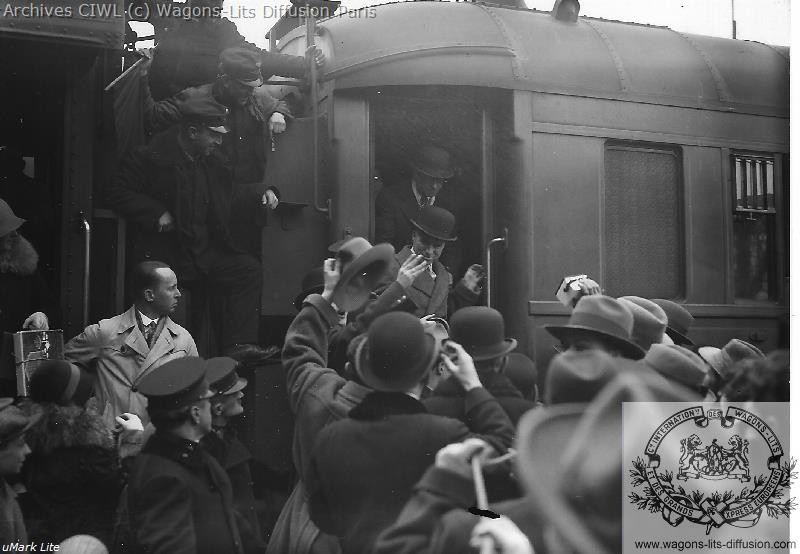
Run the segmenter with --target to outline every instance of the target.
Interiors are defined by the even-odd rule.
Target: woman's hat
[[[76,365],[63,360],[47,360],[37,367],[31,377],[29,387],[29,395],[32,401],[39,403],[44,402],[54,403],[63,406],[71,405],[84,406],[93,393],[94,385],[94,379],[92,375]]]
[[[319,294],[323,292],[324,288],[324,272],[322,266],[311,269],[303,278],[301,284],[301,292],[294,298],[294,305],[298,312],[302,309],[302,304],[306,297],[312,294]]]
[[[347,305],[345,294],[351,280],[360,275],[363,279],[364,292],[368,293],[376,288],[386,272],[394,255],[394,249],[390,244],[384,243],[374,246],[363,237],[354,237],[343,243],[335,254],[340,263],[340,278],[333,291],[332,301],[342,308]]]
[[[666,333],[677,345],[694,345],[693,341],[686,336],[694,320],[693,316],[681,305],[670,300],[660,299],[653,299],[652,301],[663,309],[667,316],[668,321]]]
[[[41,414],[33,415],[26,415],[20,408],[13,404],[14,400],[11,398],[0,398],[0,447],[1,447],[21,436],[32,426],[39,420]]]
[[[632,312],[634,320],[631,336],[632,341],[646,351],[654,344],[661,344],[664,340],[665,333],[667,326],[667,316],[663,309],[652,301],[636,296],[624,296],[617,299]]]
[[[0,198],[0,238],[19,228],[26,220],[16,216],[8,203],[4,200]]]
[[[438,358],[439,345],[432,335],[425,332],[419,319],[405,312],[390,312],[379,317],[373,321],[365,334],[355,340],[359,340],[355,352],[355,369],[363,384],[377,391],[392,392],[406,392],[422,379]]]
[[[431,144],[425,144],[418,149],[410,163],[411,167],[420,172],[431,177],[441,179],[449,179],[455,174],[455,170],[451,162],[450,154],[444,149],[438,146]]]
[[[426,206],[420,210],[416,218],[410,220],[411,224],[417,229],[427,235],[436,239],[446,242],[452,242],[457,240],[454,231],[456,222],[455,217],[451,212],[437,206]]]
[[[544,327],[549,333],[564,343],[568,343],[580,337],[586,337],[597,340],[622,353],[623,356],[632,359],[642,359],[646,353],[642,348],[631,341],[631,337],[633,326],[633,316],[628,308],[619,301],[611,297],[603,295],[588,295],[581,298],[576,305],[566,325],[549,325]]]
[[[517,347],[516,339],[505,337],[505,330],[503,317],[497,310],[484,306],[471,306],[459,309],[452,316],[450,323],[450,335],[453,341],[459,343],[474,360],[479,361],[497,358],[506,355]]]

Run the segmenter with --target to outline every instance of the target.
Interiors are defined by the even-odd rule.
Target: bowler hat
[[[27,415],[19,408],[13,404],[14,400],[11,398],[0,398],[0,447],[23,435],[40,418],[40,414],[34,415]]]
[[[428,206],[421,209],[415,218],[410,220],[411,224],[417,229],[430,236],[441,241],[450,242],[457,240],[457,238],[454,234],[455,222],[455,216],[449,211],[437,206]]]
[[[371,291],[375,289],[387,270],[394,255],[394,249],[390,244],[384,243],[373,246],[364,237],[354,237],[342,244],[336,253],[336,257],[340,263],[340,277],[333,291],[332,299],[338,306],[346,306],[346,301],[344,297],[345,290],[355,276],[363,276],[365,291]]]
[[[569,342],[580,337],[588,337],[599,341],[621,352],[624,357],[635,359],[641,359],[645,353],[643,349],[631,341],[631,335],[633,327],[633,316],[628,308],[616,299],[603,295],[588,295],[581,298],[576,305],[566,325],[549,325],[544,327],[550,334],[563,342]]]
[[[76,365],[63,360],[47,360],[37,367],[30,378],[29,395],[32,401],[39,403],[48,402],[64,406],[72,404],[83,407],[93,394],[94,380],[91,374]]]
[[[164,412],[191,405],[199,400],[207,399],[212,396],[206,378],[206,363],[202,358],[194,356],[187,356],[169,361],[155,369],[144,377],[138,385],[138,390],[148,398],[148,413]]]
[[[253,87],[257,87],[263,84],[263,78],[261,72],[261,66],[260,55],[256,52],[242,48],[229,48],[222,51],[220,55],[220,69],[223,74],[247,86]]]
[[[206,360],[206,378],[209,384],[209,388],[214,394],[219,396],[233,394],[242,390],[246,387],[248,383],[247,379],[240,377],[237,373],[238,362],[232,358],[228,357],[217,357]]]
[[[0,238],[19,228],[26,220],[16,216],[8,203],[4,200],[0,199]]]
[[[623,372],[604,388],[590,404],[562,404],[531,410],[520,419],[517,436],[516,472],[535,510],[555,533],[563,550],[580,554],[609,554],[621,551],[623,491],[622,402],[682,401],[673,390],[647,375]]]
[[[662,343],[667,325],[667,315],[661,307],[649,300],[635,296],[624,296],[617,299],[632,312],[634,320],[631,336],[632,341],[646,351],[654,344],[658,344]]]
[[[419,319],[405,312],[390,312],[375,319],[358,345],[355,355],[355,369],[363,384],[377,391],[392,392],[404,392],[410,389],[423,378],[438,357],[439,345],[432,335],[425,332]]]
[[[324,272],[322,266],[311,269],[303,278],[301,284],[301,291],[295,298],[293,303],[296,309],[300,311],[302,307],[302,304],[306,297],[312,294],[321,293],[324,289]]]
[[[686,348],[676,345],[654,344],[648,351],[642,363],[651,368],[667,379],[691,390],[691,392],[687,391],[687,401],[702,400],[701,388],[706,375],[706,365],[700,357]]]
[[[709,346],[701,347],[697,350],[699,355],[717,374],[726,379],[730,376],[731,369],[738,362],[744,359],[759,358],[763,358],[764,354],[759,348],[745,341],[738,339],[732,339],[721,349]]]
[[[229,111],[227,107],[217,102],[211,96],[203,96],[195,95],[187,98],[179,103],[179,110],[184,121],[197,122],[215,132],[224,134],[228,132],[226,125],[227,116]]]
[[[553,357],[548,368],[545,385],[544,398],[544,403],[548,405],[571,403],[588,403],[609,383],[623,371],[635,369],[635,365],[633,361],[620,358],[614,358],[604,351],[603,350],[569,351],[561,353]]]
[[[690,312],[679,304],[670,300],[660,299],[653,299],[652,301],[661,307],[666,314],[668,320],[666,333],[676,344],[683,345],[694,345],[693,341],[687,336],[689,330],[693,323],[694,319]]]
[[[416,151],[414,156],[410,162],[411,167],[420,172],[431,177],[442,179],[449,179],[455,174],[455,170],[451,162],[450,154],[444,149],[438,146],[431,144],[425,144]]]
[[[503,316],[495,309],[484,306],[469,306],[457,310],[452,316],[450,323],[450,333],[452,340],[460,344],[473,359],[477,361],[494,359],[505,355],[516,348],[517,344],[516,339],[505,337],[505,330]]]

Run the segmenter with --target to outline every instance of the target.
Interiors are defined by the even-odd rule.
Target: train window
[[[679,149],[663,148],[615,143],[607,143],[605,154],[604,218],[604,233],[603,244],[605,255],[603,278],[607,293],[615,296],[630,294],[651,298],[682,298],[684,291],[684,243],[682,217],[682,188],[681,153]]]
[[[775,174],[774,159],[770,157],[735,154],[731,156],[732,194],[734,210],[733,219],[733,260],[735,284],[735,297],[739,300],[749,300],[762,301],[777,299],[777,268]]]

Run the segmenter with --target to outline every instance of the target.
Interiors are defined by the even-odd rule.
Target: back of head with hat
[[[667,326],[667,316],[663,309],[652,301],[636,296],[625,296],[618,299],[621,302],[630,310],[633,316],[634,320],[631,336],[632,341],[646,351],[654,344],[661,344],[664,340],[665,333]]]
[[[13,404],[14,400],[11,398],[0,398],[0,448],[21,436],[37,421],[40,415],[30,416],[25,413],[19,408]]]
[[[209,388],[214,394],[219,396],[233,394],[242,390],[247,386],[247,380],[241,377],[237,374],[238,362],[231,357],[216,357],[206,360],[206,379],[209,384]]]
[[[580,298],[572,312],[567,325],[549,325],[544,328],[564,344],[568,345],[580,340],[585,339],[597,342],[624,357],[632,359],[641,359],[645,353],[643,349],[631,340],[634,321],[630,310],[622,303],[616,299],[603,295],[588,295]]]
[[[695,401],[702,400],[704,392],[703,385],[706,375],[706,365],[700,357],[686,348],[676,345],[654,344],[646,354],[643,363],[670,381],[686,389],[683,393],[686,401]]]
[[[660,299],[653,299],[652,301],[663,309],[666,314],[668,321],[666,333],[673,341],[677,345],[694,345],[693,341],[687,337],[690,327],[691,329],[694,319],[690,312],[679,304],[670,300]]]
[[[4,200],[0,198],[0,238],[18,229],[26,220],[18,217],[13,211],[10,205]]]
[[[179,108],[181,115],[183,124],[196,124],[204,126],[217,133],[227,133],[228,131],[226,124],[228,113],[228,108],[217,102],[211,96],[192,95],[179,103]]]
[[[148,414],[155,420],[156,416],[191,405],[199,400],[210,398],[208,383],[205,377],[206,371],[206,363],[201,357],[188,356],[172,360],[160,366],[143,378],[138,387],[139,391],[148,398]]]
[[[49,360],[42,363],[33,373],[30,380],[29,393],[31,400],[38,403],[47,402],[65,406],[73,404],[83,407],[93,394],[94,380],[91,374],[74,364],[61,360]]]
[[[242,48],[229,48],[222,51],[220,55],[220,72],[244,85],[254,88],[263,85],[263,78],[261,72],[261,64],[260,55],[254,51]]]
[[[460,344],[475,361],[491,360],[506,355],[517,347],[516,339],[505,337],[505,327],[503,317],[497,310],[484,306],[469,306],[457,310],[452,316],[450,323],[450,333],[452,340]]]
[[[340,264],[340,277],[334,289],[331,300],[343,311],[352,311],[359,308],[368,300],[370,292],[376,288],[386,272],[394,255],[394,250],[391,245],[385,243],[374,246],[363,237],[354,237],[340,245],[336,253],[336,258]]]
[[[428,143],[421,146],[415,153],[410,162],[411,167],[417,171],[434,178],[441,179],[449,179],[455,174],[455,170],[452,164],[450,154],[444,148]]]
[[[558,354],[551,361],[546,378],[544,396],[544,403],[548,405],[571,403],[587,403],[593,400],[597,394],[621,372],[634,369],[634,362],[619,358],[615,358],[600,349],[581,351],[569,351]]]
[[[734,365],[741,360],[757,358],[763,358],[764,354],[759,348],[747,342],[740,339],[732,339],[721,349],[713,347],[699,347],[698,354],[723,380],[727,380]]]
[[[426,206],[420,210],[416,217],[409,222],[419,231],[435,239],[447,242],[452,242],[458,240],[454,232],[456,223],[455,217],[452,213],[445,209],[437,206]]]
[[[538,373],[536,365],[529,357],[520,352],[510,352],[507,357],[507,362],[504,371],[506,376],[518,390],[522,393],[525,398],[534,402],[538,402]]]
[[[366,337],[358,342],[354,355],[356,371],[363,384],[375,390],[387,392],[405,392],[411,390],[423,379],[438,357],[439,346],[431,334],[425,332],[419,319],[405,312],[391,312],[374,319],[366,333]]]

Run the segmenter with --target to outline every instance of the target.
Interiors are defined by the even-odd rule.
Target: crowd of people
[[[251,243],[253,214],[280,205],[280,191],[264,181],[271,139],[292,123],[290,106],[265,92],[264,79],[275,73],[303,78],[311,63],[324,67],[326,57],[312,48],[307,60],[258,51],[222,22],[186,22],[165,36],[153,60],[143,114],[149,141],[126,154],[105,203],[128,221],[133,235],[133,263],[129,276],[130,308],[92,325],[65,343],[64,360],[48,360],[34,371],[26,398],[14,398],[15,383],[6,383],[0,402],[0,544],[61,543],[61,552],[337,554],[467,552],[613,553],[621,551],[621,403],[625,401],[788,401],[789,363],[785,350],[764,355],[757,347],[737,338],[724,345],[695,345],[691,339],[692,314],[671,300],[605,296],[597,283],[585,277],[565,280],[560,289],[572,310],[567,323],[544,327],[559,346],[543,377],[506,331],[502,313],[480,304],[485,269],[476,263],[463,268],[457,246],[459,201],[445,183],[456,173],[449,153],[439,144],[423,144],[408,157],[410,180],[382,189],[375,202],[376,244],[357,236],[330,246],[331,255],[304,278],[280,355],[288,405],[294,420],[292,457],[297,479],[276,520],[267,521],[259,509],[251,454],[236,433],[248,380],[240,376],[244,357],[274,353],[258,347],[261,267]],[[39,272],[36,248],[22,236],[25,222],[11,198],[0,201],[0,332],[48,328],[55,309]],[[201,356],[193,334],[203,325],[205,296],[212,308],[218,357]],[[194,311],[180,324],[174,319],[184,291],[192,291]],[[580,463],[589,451],[601,471]]]

